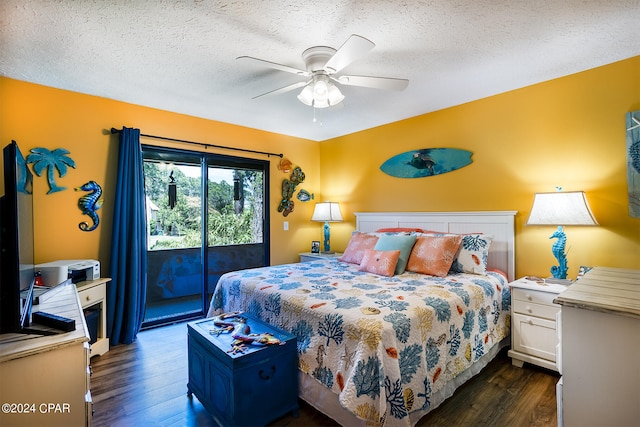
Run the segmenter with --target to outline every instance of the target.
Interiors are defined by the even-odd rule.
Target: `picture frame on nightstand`
[[[584,266],[580,266],[579,269],[577,277],[577,279],[581,278],[583,276],[593,268],[594,267]]]
[[[320,251],[320,241],[312,241],[311,250],[312,253],[319,253]]]

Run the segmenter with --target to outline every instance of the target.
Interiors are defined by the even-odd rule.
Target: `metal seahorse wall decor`
[[[88,193],[80,197],[78,201],[78,206],[82,213],[89,216],[94,224],[90,225],[85,221],[79,223],[79,228],[83,231],[93,231],[99,226],[99,217],[96,211],[101,207],[103,202],[102,195],[102,189],[98,183],[94,181],[90,181],[74,189],[77,191],[87,191]]]
[[[566,236],[561,225],[557,230],[549,237],[551,239],[555,238],[557,239],[552,246],[552,252],[555,257],[558,261],[559,265],[551,267],[551,272],[554,278],[559,279],[566,279],[567,275],[568,267],[567,260],[565,252],[566,240]]]

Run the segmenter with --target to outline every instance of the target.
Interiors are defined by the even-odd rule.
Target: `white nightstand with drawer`
[[[337,252],[329,254],[321,253],[304,252],[299,254],[300,258],[300,262],[308,262],[313,261],[330,259],[342,257],[343,253]]]
[[[558,371],[556,364],[556,349],[558,342],[556,323],[556,317],[560,310],[560,306],[553,303],[554,299],[568,287],[564,285],[552,284],[522,278],[510,283],[511,291],[511,348],[508,353],[514,366],[522,367],[525,361],[551,370]]]

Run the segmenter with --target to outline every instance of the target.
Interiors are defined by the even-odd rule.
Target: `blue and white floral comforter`
[[[429,410],[431,395],[471,365],[509,334],[510,318],[510,296],[508,282],[501,274],[492,272],[485,276],[459,273],[442,278],[409,272],[391,277],[380,276],[358,271],[358,266],[334,260],[321,260],[312,262],[283,265],[231,272],[222,276],[215,290],[208,316],[233,311],[248,312],[297,336],[300,369],[339,395],[339,403],[359,418],[378,425],[410,425],[408,413],[416,409]]]

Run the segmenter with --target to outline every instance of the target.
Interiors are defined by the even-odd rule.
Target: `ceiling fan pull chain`
[[[316,113],[317,109],[314,105],[313,108],[313,123],[315,123],[317,122]],[[321,118],[319,124],[322,128],[323,125],[323,122]],[[320,111],[320,114],[322,114],[322,111]]]

